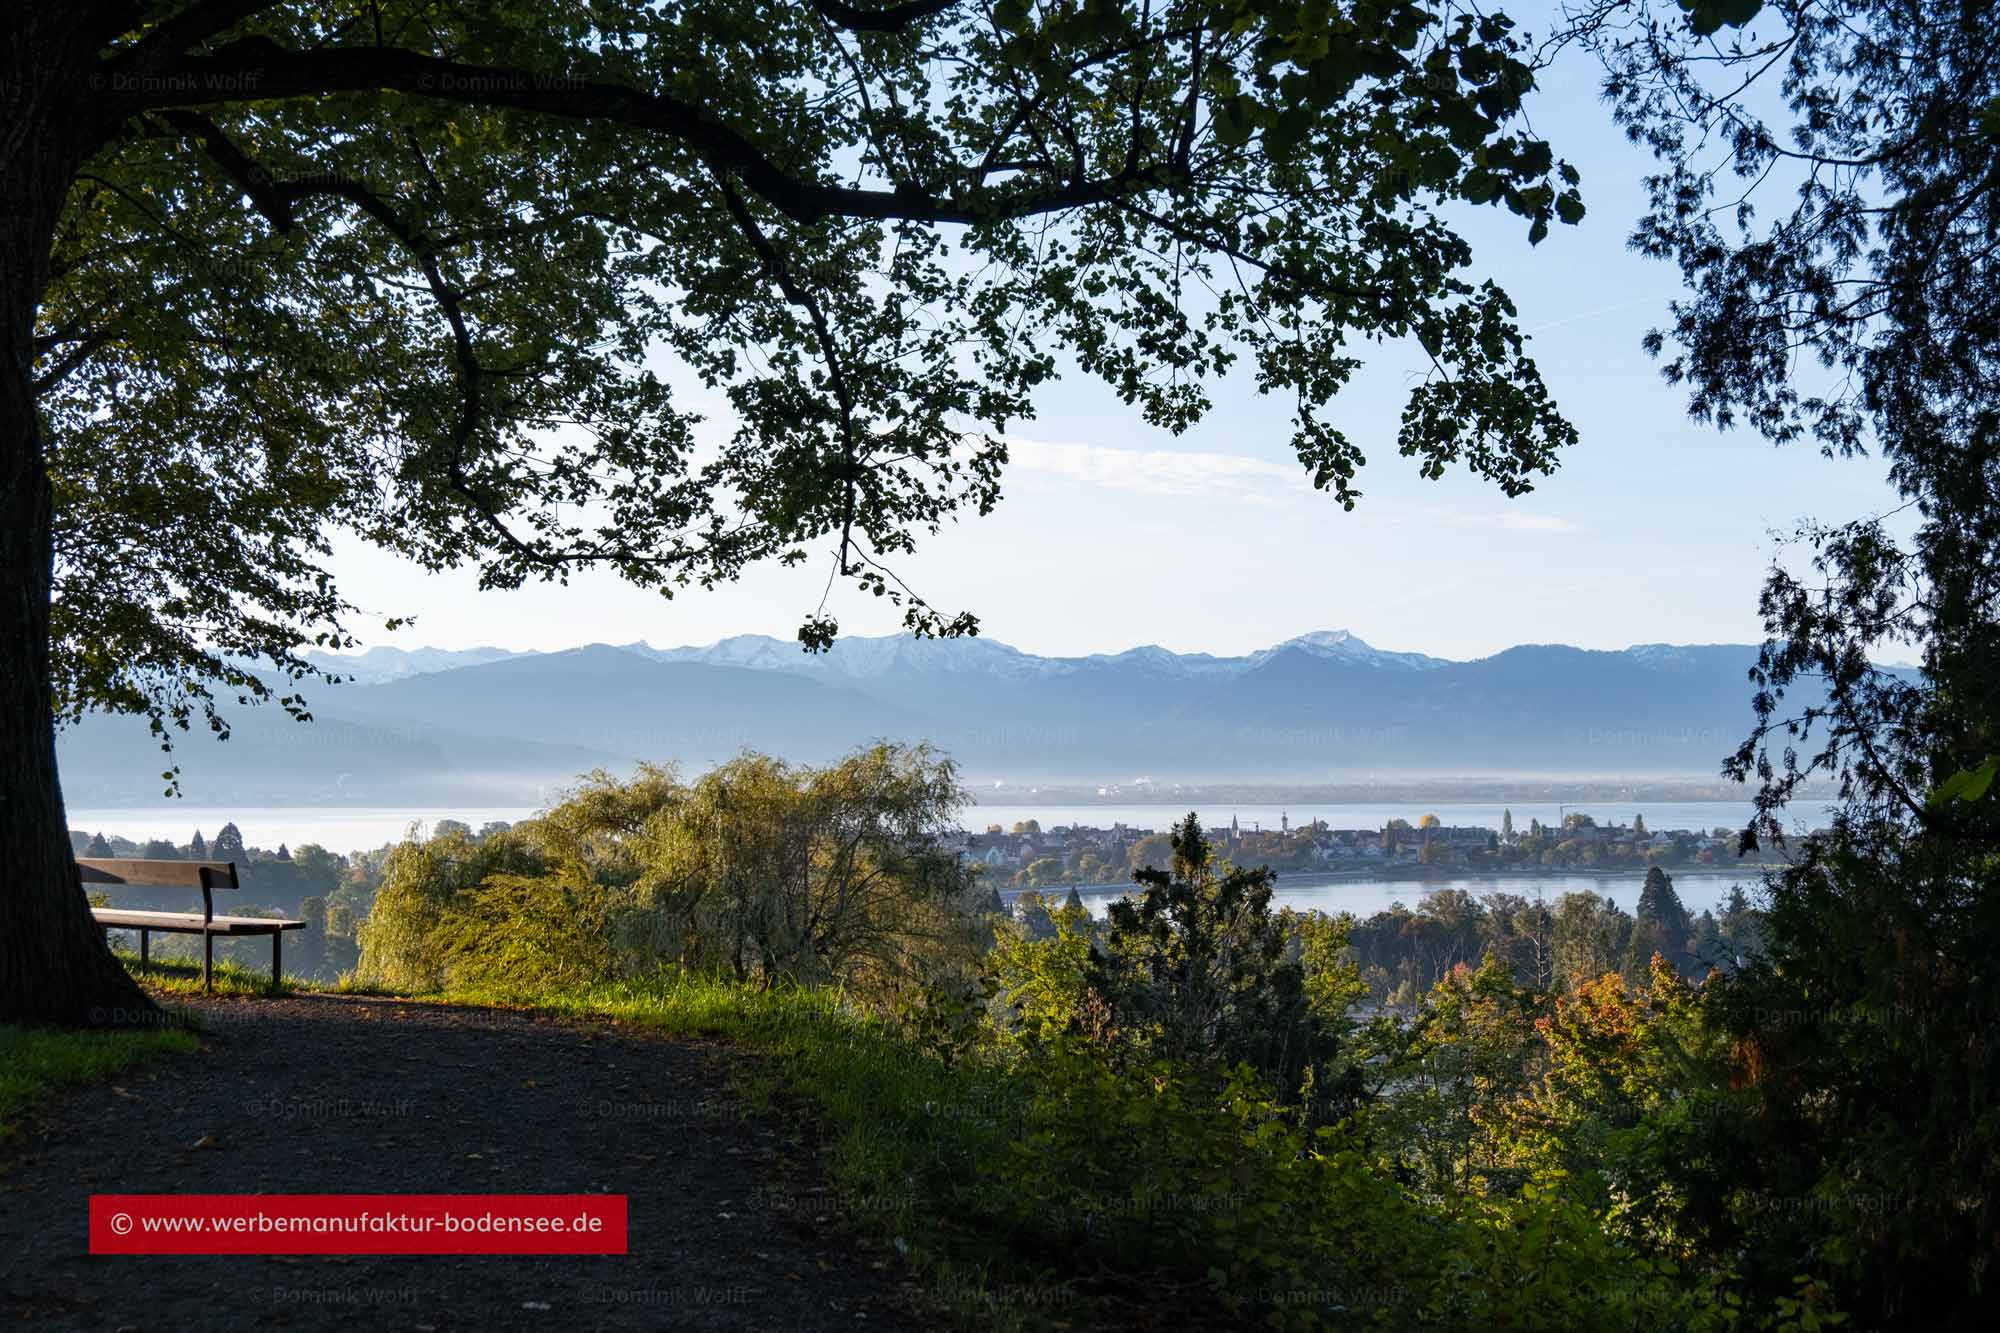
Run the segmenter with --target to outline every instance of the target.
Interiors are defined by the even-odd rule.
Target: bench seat
[[[171,933],[234,935],[248,935],[306,928],[306,922],[279,918],[219,916],[204,921],[202,914],[92,907],[92,915],[100,925],[116,928],[141,929]]]
[[[94,921],[105,930],[121,929],[138,931],[140,967],[149,966],[151,933],[197,934],[203,937],[202,975],[204,991],[212,988],[214,938],[221,936],[268,935],[272,944],[272,986],[282,982],[282,939],[285,931],[305,929],[305,921],[277,917],[215,916],[212,894],[215,889],[237,890],[240,886],[234,863],[165,859],[77,857],[76,862],[80,887],[89,892],[95,886],[131,886],[186,887],[200,890],[204,909],[202,913],[118,908],[94,903],[90,909]]]

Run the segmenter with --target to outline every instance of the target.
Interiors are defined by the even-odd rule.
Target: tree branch
[[[244,192],[278,232],[289,235],[297,223],[285,191],[273,188],[269,173],[260,167],[229,138],[213,121],[196,113],[180,110],[166,110],[160,118],[183,136],[199,141],[207,153]]]
[[[1124,194],[1145,171],[1070,182],[972,207],[907,183],[888,190],[841,186],[800,179],[782,168],[749,139],[689,101],[609,83],[553,78],[550,73],[462,63],[391,47],[338,47],[306,52],[289,50],[258,36],[231,43],[211,55],[186,57],[125,94],[122,109],[128,114],[241,99],[273,100],[352,92],[392,92],[460,104],[606,122],[666,135],[685,146],[712,169],[731,173],[794,222],[810,224],[832,217],[966,224],[1043,215],[1106,202]]]
[[[202,0],[182,12],[160,23],[133,45],[118,61],[122,73],[139,74],[153,71],[187,51],[275,4],[277,0]]]
[[[840,361],[839,348],[820,303],[797,282],[783,258],[759,228],[743,200],[727,178],[718,178],[728,211],[774,277],[787,301],[807,311],[828,368],[829,378],[841,409],[843,512],[838,563],[843,574],[849,573],[848,562],[856,504],[856,456],[855,403]]]
[[[955,7],[961,0],[913,0],[881,10],[862,9],[839,0],[809,0],[811,7],[826,20],[849,31],[891,34],[899,34],[928,18]]]

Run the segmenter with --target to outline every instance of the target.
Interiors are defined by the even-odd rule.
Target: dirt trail
[[[349,1327],[416,1330],[614,1329],[833,1330],[917,1328],[891,1267],[835,1231],[814,1185],[782,1184],[783,1139],[776,1127],[744,1121],[729,1104],[718,1050],[611,1028],[498,1011],[326,996],[197,1002],[208,1024],[202,1051],[42,1105],[0,1169],[0,1328],[150,1330]],[[91,1257],[87,1252],[87,1197],[92,1193],[601,1193],[628,1194],[630,1254],[618,1257]]]

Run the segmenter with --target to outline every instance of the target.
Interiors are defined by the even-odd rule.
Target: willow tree
[[[1152,424],[1181,430],[1203,416],[1216,375],[1247,359],[1260,388],[1295,402],[1295,448],[1313,484],[1351,506],[1363,451],[1328,414],[1365,340],[1413,340],[1434,368],[1411,392],[1395,445],[1430,477],[1459,465],[1517,495],[1573,437],[1534,370],[1505,293],[1469,277],[1470,250],[1439,212],[1456,201],[1509,207],[1540,237],[1582,213],[1574,175],[1517,118],[1534,76],[1527,46],[1508,19],[1439,0],[998,0],[715,0],[704,5],[635,0],[19,0],[0,26],[0,615],[0,778],[11,873],[0,899],[0,1016],[72,1021],[136,998],[87,923],[64,836],[51,724],[91,707],[146,714],[163,737],[192,722],[227,731],[217,698],[272,699],[303,715],[307,647],[346,643],[347,604],[326,571],[330,534],[350,531],[429,568],[473,565],[498,588],[600,565],[662,592],[726,582],[757,560],[814,560],[900,605],[917,632],[973,630],[908,593],[892,569],[925,532],[998,501],[1006,431],[1058,369],[1099,376]],[[729,422],[704,425],[674,385],[727,401]],[[809,648],[837,631],[822,608],[801,627]]]

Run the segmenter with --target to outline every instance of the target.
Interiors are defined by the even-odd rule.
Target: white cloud
[[[1280,488],[1301,486],[1306,480],[1302,468],[1235,454],[1169,450],[1136,450],[1097,445],[1009,439],[1009,467],[1050,474],[1105,487],[1162,496],[1213,496],[1220,494],[1241,498],[1274,499]]]

